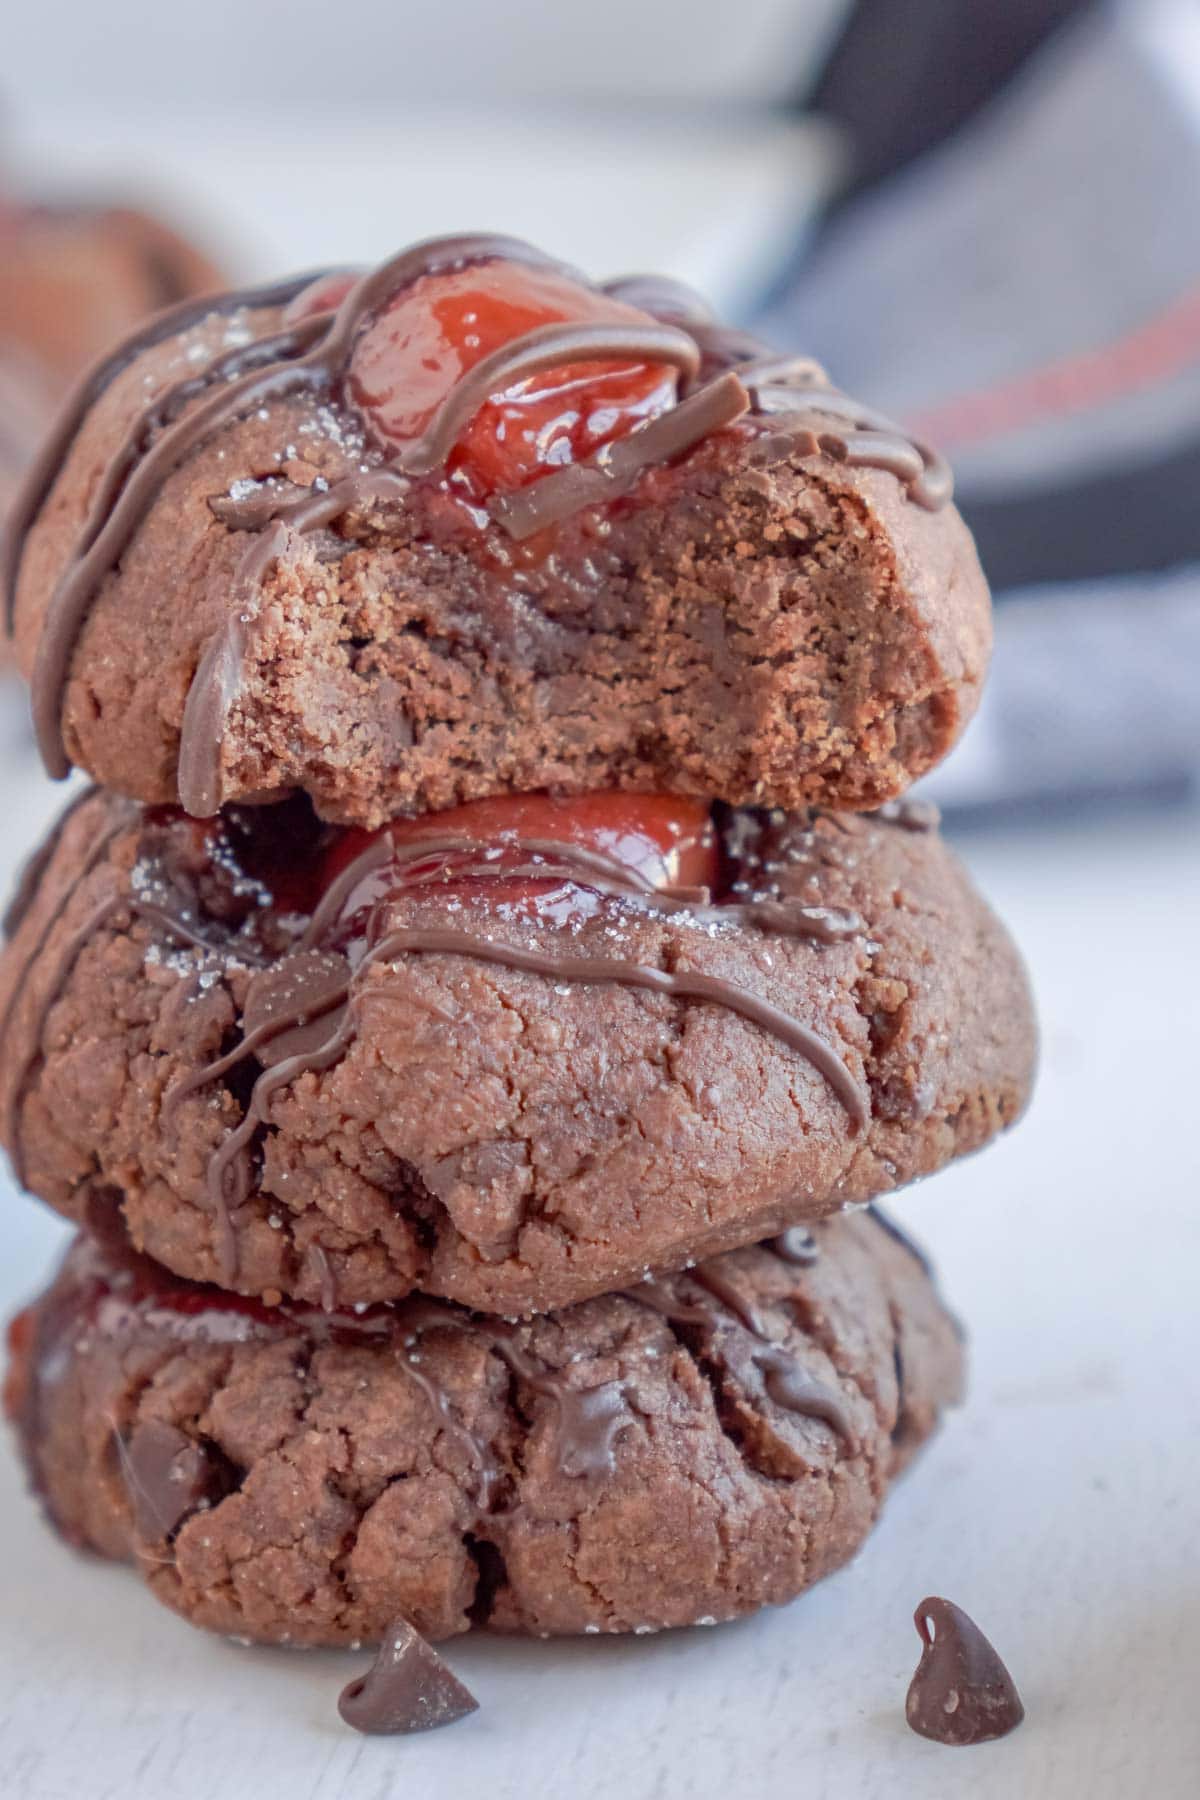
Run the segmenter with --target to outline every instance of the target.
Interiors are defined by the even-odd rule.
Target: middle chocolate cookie
[[[98,1191],[119,1203],[136,1244],[180,1274],[243,1292],[345,1306],[394,1299],[416,1288],[483,1310],[517,1315],[562,1306],[872,1198],[979,1146],[1020,1113],[1031,1080],[1035,1027],[1019,957],[922,810],[909,805],[872,817],[717,810],[668,796],[510,797],[362,834],[321,824],[305,802],[231,810],[206,823],[90,791],[69,813],[28,872],[10,914],[10,940],[0,972],[0,1108],[18,1179],[61,1211],[78,1218]]]

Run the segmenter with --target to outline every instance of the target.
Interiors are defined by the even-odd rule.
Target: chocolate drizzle
[[[551,1369],[537,1359],[520,1343],[520,1328],[484,1315],[465,1315],[449,1304],[416,1298],[395,1307],[397,1349],[405,1373],[421,1391],[475,1471],[479,1505],[490,1518],[512,1517],[493,1511],[505,1472],[489,1444],[463,1422],[445,1389],[427,1374],[419,1348],[424,1334],[441,1329],[462,1329],[468,1322],[517,1380],[533,1393],[550,1400],[553,1410],[549,1445],[555,1468],[564,1479],[596,1480],[614,1473],[616,1466],[615,1446],[622,1431],[633,1422],[623,1380],[611,1380],[586,1388],[574,1388],[563,1371]]]
[[[122,1234],[110,1231],[107,1238],[81,1236],[70,1250],[50,1297],[40,1308],[28,1407],[29,1437],[35,1436],[37,1387],[70,1344],[88,1345],[143,1329],[183,1342],[240,1343],[302,1333],[320,1343],[369,1344],[392,1350],[404,1374],[422,1394],[473,1472],[482,1517],[500,1519],[494,1508],[507,1471],[488,1438],[471,1430],[447,1388],[429,1372],[426,1341],[437,1333],[477,1336],[530,1393],[545,1398],[552,1407],[547,1443],[554,1466],[565,1480],[597,1481],[615,1473],[617,1439],[633,1422],[625,1380],[615,1379],[584,1387],[573,1386],[569,1372],[544,1363],[521,1341],[530,1328],[467,1312],[451,1303],[416,1297],[358,1312],[283,1303],[275,1307],[176,1278],[132,1250]],[[151,1543],[168,1539],[199,1507],[214,1503],[234,1485],[231,1468],[216,1447],[161,1421],[142,1421],[117,1445],[139,1535]]]
[[[580,958],[522,946],[461,929],[392,927],[390,905],[376,906],[352,956],[340,956],[329,941],[346,932],[347,921],[339,917],[368,875],[387,865],[392,884],[387,900],[441,878],[535,877],[566,880],[607,896],[670,912],[698,909],[700,916],[746,922],[828,942],[861,927],[855,917],[773,901],[712,908],[668,892],[653,892],[625,866],[593,851],[535,840],[512,839],[504,846],[516,862],[486,860],[485,847],[467,836],[450,835],[400,846],[376,840],[343,872],[314,914],[292,957],[252,978],[239,1043],[222,1057],[187,1076],[167,1095],[167,1109],[253,1054],[264,1067],[254,1084],[244,1116],[209,1162],[208,1197],[218,1220],[222,1276],[230,1284],[236,1277],[236,1238],[231,1217],[252,1191],[249,1150],[259,1127],[269,1123],[271,1098],[301,1074],[326,1070],[339,1060],[357,1030],[356,1002],[368,970],[410,955],[456,955],[563,982],[632,986],[674,999],[712,1002],[736,1013],[801,1056],[822,1076],[859,1130],[869,1119],[869,1099],[836,1050],[803,1022],[744,986],[698,971],[664,969],[619,958]],[[437,858],[450,858],[439,872]]]
[[[662,363],[675,366],[685,378],[697,373],[701,357],[693,339],[673,326],[550,324],[531,330],[484,358],[455,385],[420,437],[396,452],[395,462],[402,471],[424,476],[441,467],[470,421],[491,396],[536,373],[577,363],[605,361]]]
[[[318,277],[313,271],[282,282],[186,301],[155,315],[83,375],[63,405],[53,429],[29,469],[0,538],[0,585],[4,594],[6,630],[12,633],[17,583],[25,541],[64,468],[83,421],[116,379],[144,353],[211,318],[284,306]]]
[[[840,1397],[833,1390],[809,1376],[785,1347],[773,1345],[754,1354],[754,1365],[762,1372],[766,1394],[775,1404],[785,1410],[822,1422],[853,1447],[856,1439],[847,1411]]]
[[[236,1278],[236,1241],[230,1214],[250,1196],[251,1173],[246,1154],[259,1126],[269,1123],[271,1098],[303,1073],[324,1071],[338,1062],[356,1032],[355,990],[364,971],[409,955],[455,955],[574,984],[622,984],[678,999],[694,999],[719,1004],[769,1033],[805,1059],[824,1078],[849,1115],[853,1127],[860,1128],[869,1118],[868,1098],[835,1050],[810,1027],[755,993],[721,977],[690,971],[670,971],[617,958],[573,958],[523,947],[462,930],[422,927],[389,930],[354,967],[347,961],[341,974],[331,959],[322,960],[315,988],[310,983],[316,963],[296,964],[289,1002],[270,1014],[229,1053],[187,1077],[168,1096],[167,1106],[175,1106],[185,1093],[225,1074],[238,1061],[252,1054],[268,1065],[255,1083],[243,1120],[228,1136],[209,1164],[208,1193],[221,1227],[223,1279]],[[271,1053],[271,1041],[286,1031],[291,1052],[277,1061]],[[324,1031],[309,1027],[324,1021]]]
[[[910,438],[901,425],[819,380],[802,386],[789,377],[790,362],[776,365],[746,366],[739,371],[751,390],[756,412],[776,416],[790,431],[810,434],[813,453],[822,453],[850,466],[877,468],[894,476],[906,489],[911,501],[930,511],[940,510],[953,496],[953,476],[943,457],[930,446]]]
[[[241,1123],[226,1138],[209,1163],[207,1182],[219,1229],[219,1263],[224,1281],[231,1283],[236,1279],[238,1265],[237,1242],[232,1213],[249,1198],[252,1171],[246,1153],[259,1127],[270,1122],[269,1105],[276,1092],[287,1087],[302,1074],[322,1072],[338,1063],[353,1037],[355,1021],[347,1009],[315,1045],[285,1057],[258,1077]]]
[[[723,1308],[731,1314],[754,1336],[765,1339],[767,1334],[757,1310],[746,1301],[737,1283],[731,1280],[718,1265],[698,1264],[690,1273],[690,1279],[702,1288]]]
[[[766,1397],[782,1410],[820,1422],[842,1440],[851,1455],[858,1449],[858,1437],[846,1406],[835,1389],[809,1375],[786,1344],[775,1342],[758,1310],[745,1299],[736,1280],[729,1278],[723,1258],[697,1265],[672,1283],[647,1281],[625,1291],[628,1297],[660,1314],[673,1325],[699,1330],[719,1341],[722,1334],[735,1330],[745,1331],[756,1344],[748,1362],[759,1373]],[[680,1289],[684,1281],[703,1290],[695,1301]]]
[[[641,276],[608,283],[603,292],[648,314],[648,323],[543,325],[512,340],[462,375],[418,438],[374,451],[360,471],[300,504],[258,507],[257,528],[264,534],[238,570],[228,624],[205,648],[195,672],[184,715],[179,774],[181,804],[202,816],[219,806],[221,748],[226,720],[237,697],[261,579],[294,539],[348,515],[366,502],[393,508],[403,505],[410,481],[438,473],[470,420],[488,399],[539,371],[589,361],[664,364],[680,371],[678,402],[581,461],[552,472],[488,503],[491,518],[518,542],[580,510],[628,494],[646,469],[678,458],[749,411],[779,418],[792,453],[825,455],[894,473],[917,504],[936,509],[951,498],[950,471],[931,450],[908,439],[897,425],[832,389],[812,359],[774,357],[757,341],[719,326],[692,291],[664,278]],[[39,744],[49,773],[60,778],[69,768],[61,721],[63,693],[78,639],[105,579],[116,566],[170,476],[228,426],[268,402],[303,394],[343,401],[350,360],[361,333],[401,289],[426,276],[496,259],[554,270],[584,284],[575,272],[521,241],[487,235],[446,238],[419,244],[358,279],[340,305],[241,343],[163,391],[136,417],[101,478],[88,519],[46,612],[33,672],[33,710]],[[216,314],[277,312],[313,282],[306,278],[178,307],[144,328],[98,366],[77,391],[18,498],[0,566],[11,632],[22,545],[50,495],[83,420],[107,388],[141,353]]]
[[[176,943],[208,954],[219,949],[172,901],[168,893],[138,895],[110,882],[105,893],[58,947],[53,969],[24,1042],[26,1051],[7,1090],[4,1135],[17,1181],[24,1182],[24,1161],[20,1123],[21,1102],[41,1049],[49,1013],[62,993],[78,957],[101,929],[124,918],[131,924],[138,918],[156,927]],[[77,874],[48,913],[12,987],[0,1023],[0,1033],[8,1033],[29,980],[53,932],[87,878],[98,869],[107,851],[138,816],[139,810],[132,802],[112,801],[114,816],[98,831],[86,851]],[[92,799],[98,790],[87,791],[68,811],[68,818],[83,801]],[[34,894],[16,896],[28,910]],[[62,820],[58,828],[59,836],[68,820]]]
[[[835,1051],[809,1027],[751,991],[722,978],[691,971],[669,971],[620,959],[564,958],[455,930],[401,929],[389,933],[376,948],[371,960],[384,963],[404,954],[454,954],[560,980],[586,984],[614,983],[640,988],[670,997],[714,1002],[756,1024],[807,1060],[827,1082],[857,1127],[865,1123],[869,1112],[863,1091]]]
[[[701,440],[739,419],[750,408],[750,397],[736,372],[726,372],[626,437],[615,440],[584,461],[563,468],[514,493],[493,498],[489,511],[518,542],[590,505],[600,504],[629,492],[647,466],[671,461]]]
[[[411,955],[452,955],[570,983],[625,985],[674,1000],[718,1004],[772,1036],[815,1069],[845,1110],[854,1131],[870,1120],[869,1097],[836,1048],[802,1021],[748,987],[698,970],[666,969],[617,957],[573,957],[488,936],[482,930],[395,926],[395,903],[407,897],[425,897],[446,882],[524,879],[588,889],[597,899],[698,921],[784,934],[826,945],[852,938],[864,929],[858,915],[801,903],[774,884],[738,900],[714,904],[707,890],[654,889],[644,875],[594,849],[509,834],[496,846],[452,830],[401,844],[379,835],[331,882],[300,934],[284,953],[257,945],[253,934],[218,937],[206,930],[202,910],[188,903],[160,873],[142,871],[138,887],[110,884],[57,950],[54,969],[40,994],[38,1016],[27,1028],[27,1058],[8,1089],[7,1138],[19,1178],[21,1100],[42,1043],[46,1020],[82,949],[102,926],[120,919],[147,921],[173,941],[227,966],[234,961],[251,969],[234,1046],[179,1079],[163,1099],[167,1119],[187,1096],[253,1058],[259,1069],[241,1118],[210,1157],[206,1180],[223,1283],[233,1287],[238,1273],[236,1214],[253,1194],[252,1147],[261,1128],[270,1125],[273,1098],[303,1074],[326,1071],[339,1061],[357,1033],[359,1004],[368,972]],[[50,913],[13,989],[1,1030],[9,1027],[25,981],[80,884],[96,869],[113,841],[140,816],[137,807],[118,802],[83,857],[79,874]],[[753,834],[738,831],[738,814],[726,828],[731,844]],[[322,1292],[336,1291],[332,1268],[322,1273]]]
[[[631,1374],[585,1385],[572,1379],[575,1363],[555,1367],[530,1348],[531,1325],[516,1325],[423,1296],[353,1311],[320,1310],[288,1302],[273,1306],[177,1278],[132,1250],[123,1234],[99,1219],[89,1222],[100,1235],[77,1238],[50,1293],[34,1315],[35,1335],[22,1418],[35,1457],[42,1384],[53,1379],[69,1348],[93,1355],[100,1343],[147,1331],[177,1342],[233,1345],[302,1335],[315,1343],[388,1350],[425,1400],[471,1472],[479,1527],[499,1531],[521,1515],[504,1497],[513,1472],[489,1429],[476,1429],[463,1414],[461,1403],[434,1371],[430,1340],[444,1333],[480,1340],[530,1396],[547,1401],[545,1447],[560,1479],[597,1483],[617,1473],[621,1435],[636,1426]],[[643,1282],[622,1298],[704,1338],[696,1354],[719,1363],[738,1385],[761,1378],[762,1392],[774,1406],[828,1427],[854,1456],[860,1444],[838,1391],[808,1375],[797,1352],[768,1336],[768,1324],[723,1279],[725,1259],[717,1259],[667,1283]],[[217,1445],[164,1421],[142,1420],[116,1441],[140,1538],[153,1545],[168,1542],[196,1511],[216,1504],[236,1486],[236,1472]],[[730,1336],[752,1340],[748,1358]],[[687,1283],[700,1289],[693,1300],[685,1290]]]
[[[627,1403],[625,1382],[614,1379],[588,1388],[574,1388],[567,1383],[560,1372],[549,1374],[518,1345],[515,1330],[493,1327],[492,1346],[516,1376],[535,1392],[550,1398],[555,1408],[553,1447],[556,1465],[561,1475],[570,1478],[596,1479],[613,1473],[616,1466],[615,1445],[620,1434],[634,1418]]]
[[[256,615],[260,587],[269,567],[284,556],[295,538],[311,532],[352,511],[401,500],[411,484],[404,476],[384,469],[351,475],[334,485],[260,516],[261,532],[250,545],[235,574],[233,600],[224,626],[211,638],[190,685],[182,719],[177,780],[180,804],[195,817],[209,817],[218,810],[221,798],[220,755],[228,716],[240,689],[248,638]]]
[[[698,337],[697,327],[705,328],[715,323],[712,309],[702,295],[683,282],[657,273],[644,273],[610,279],[600,284],[600,290],[609,296],[658,318],[681,325]]]

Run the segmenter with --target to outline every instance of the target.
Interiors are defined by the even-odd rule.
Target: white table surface
[[[1180,815],[1071,822],[968,839],[965,852],[1029,955],[1045,1030],[1041,1085],[1030,1117],[1008,1141],[905,1198],[896,1209],[935,1253],[948,1295],[970,1325],[971,1398],[897,1492],[857,1563],[788,1609],[708,1632],[562,1645],[464,1641],[450,1655],[482,1703],[473,1719],[426,1740],[362,1740],[340,1726],[333,1702],[359,1659],[246,1650],[196,1633],[153,1603],[129,1573],[72,1557],[42,1526],[12,1458],[0,1444],[0,1795],[5,1800],[258,1800],[378,1800],[411,1795],[497,1800],[672,1800],[732,1794],[838,1800],[1014,1800],[1190,1800],[1200,1789],[1200,1504],[1200,1218],[1196,1033],[1200,963],[1200,821]],[[21,116],[28,159],[63,182],[141,171],[227,223],[248,273],[381,253],[419,232],[483,223],[530,233],[599,269],[653,262],[733,297],[767,219],[803,206],[823,166],[823,148],[791,128],[703,130],[648,146],[597,126],[556,136],[551,158],[531,125],[499,135],[479,117],[448,136],[409,114],[387,134],[321,119],[285,150],[267,128],[135,116]],[[931,1590],[962,1603],[994,1638],[1026,1697],[1027,1723],[1004,1743],[956,1752],[918,1740],[903,1724],[903,1696],[919,1650],[911,1610]],[[12,868],[59,804],[16,728],[13,695],[0,700],[0,878]],[[6,1311],[37,1286],[64,1232],[45,1212],[0,1193],[0,1303]]]
[[[787,1609],[712,1631],[561,1645],[462,1641],[449,1654],[482,1703],[472,1720],[423,1740],[360,1740],[339,1725],[334,1697],[361,1657],[247,1650],[197,1633],[158,1607],[129,1573],[71,1555],[43,1527],[10,1454],[0,1455],[0,1542],[5,1546],[0,1642],[0,1793],[8,1800],[238,1800],[267,1792],[298,1800],[386,1800],[390,1796],[667,1800],[744,1793],[766,1797],[1021,1800],[1184,1800],[1200,1790],[1200,1573],[1196,1487],[1200,1430],[1200,1159],[1196,1128],[1200,821],[1182,813],[1077,822],[966,839],[965,853],[1029,956],[1045,1030],[1041,1085],[1030,1116],[1006,1142],[905,1197],[896,1210],[935,1253],[948,1295],[970,1327],[971,1397],[898,1490],[857,1563]],[[998,1745],[955,1751],[919,1741],[903,1724],[903,1697],[919,1649],[910,1612],[927,1591],[955,1598],[992,1634],[1026,1698],[1027,1723]],[[6,1310],[37,1285],[63,1230],[34,1205],[2,1195],[0,1297]],[[57,804],[28,750],[7,748],[0,798],[8,863]]]

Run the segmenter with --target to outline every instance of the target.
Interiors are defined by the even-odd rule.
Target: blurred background
[[[940,1449],[926,1514],[902,1497],[872,1594],[899,1560],[968,1602],[981,1591],[1015,1670],[1058,1697],[1038,1732],[1017,1734],[1023,1774],[977,1794],[1195,1793],[1195,1445],[1200,1439],[1200,1329],[1194,1292],[1200,1233],[1193,1040],[1200,970],[1200,6],[1190,0],[570,0],[345,1],[322,13],[279,0],[212,0],[200,7],[42,0],[5,13],[0,81],[0,504],[70,375],[142,312],[193,289],[331,263],[374,261],[419,236],[480,227],[525,235],[599,276],[648,267],[680,275],[773,342],[819,356],[839,383],[945,448],[996,595],[997,650],[982,712],[951,761],[924,785],[1030,961],[1043,1022],[1042,1084],[1029,1121],[989,1157],[958,1167],[896,1208],[930,1244],[973,1337],[973,1403]],[[42,778],[15,680],[0,696],[0,880],[11,873],[65,797]],[[31,1289],[59,1226],[13,1196],[0,1215],[0,1303]],[[29,1527],[29,1614],[39,1620],[60,1564]],[[98,1680],[81,1635],[79,1683]],[[876,1629],[860,1582],[860,1638]],[[58,1610],[75,1617],[68,1571]]]

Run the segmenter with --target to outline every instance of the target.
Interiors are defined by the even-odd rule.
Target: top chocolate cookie
[[[781,357],[718,324],[690,291],[655,277],[593,285],[531,247],[504,238],[464,237],[421,244],[365,276],[340,272],[185,306],[162,316],[93,371],[51,439],[13,514],[6,555],[10,613],[47,763],[59,775],[74,761],[117,791],[209,816],[224,802],[302,788],[325,817],[362,826],[507,790],[664,787],[737,803],[873,808],[901,791],[949,750],[975,706],[989,648],[988,595],[943,462],[888,421],[837,391],[809,359]]]

